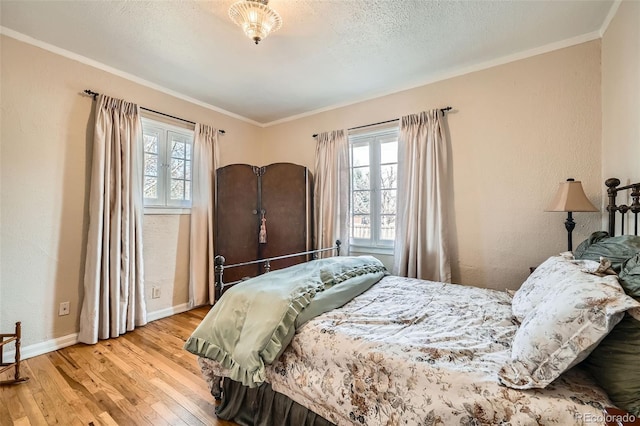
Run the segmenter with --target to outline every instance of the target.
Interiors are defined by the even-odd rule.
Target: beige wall
[[[8,329],[16,319],[24,321],[26,346],[76,332],[80,299],[87,224],[87,197],[92,117],[92,100],[79,94],[85,87],[175,115],[226,129],[221,146],[222,165],[239,162],[261,165],[285,160],[313,168],[315,142],[312,133],[372,123],[431,108],[450,105],[455,108],[448,116],[451,150],[452,182],[450,219],[454,281],[495,288],[517,288],[528,273],[528,267],[565,248],[564,214],[542,212],[560,181],[570,177],[582,180],[587,194],[596,205],[601,205],[604,162],[601,156],[601,137],[607,130],[601,128],[600,41],[594,41],[274,126],[262,129],[15,40],[1,36],[1,114],[0,281],[0,329]],[[161,286],[161,299],[148,299],[150,312],[187,302],[188,216],[146,216],[144,228],[147,293],[155,285]],[[575,240],[579,241],[600,225],[598,214],[578,213]],[[57,317],[58,302],[71,300],[71,316]],[[612,30],[618,28],[617,16],[605,38],[603,57],[607,52],[607,36],[615,46]],[[637,145],[624,145],[620,148],[629,152]],[[602,89],[605,99],[613,91]]]
[[[0,257],[0,330],[11,330],[15,321],[22,321],[26,346],[77,332],[88,221],[88,182],[92,141],[93,105],[91,98],[79,94],[87,88],[137,103],[170,114],[225,129],[227,134],[221,138],[221,163],[226,164],[237,162],[257,162],[251,155],[258,152],[255,146],[261,128],[170,96],[108,73],[2,35],[1,39],[1,135]],[[186,303],[189,216],[145,216],[144,234],[145,240],[144,254],[148,295],[153,284],[161,287],[161,299],[148,299],[150,312]],[[71,315],[57,316],[58,303],[70,300]]]
[[[147,312],[155,312],[188,303],[189,261],[189,247],[190,217],[187,213],[180,215],[145,215],[143,231],[143,258],[145,262],[145,291],[147,306]],[[160,291],[160,298],[152,298],[152,290],[156,286]]]
[[[623,183],[640,182],[640,1],[623,1],[602,39],[602,141],[603,159],[602,168],[604,177],[618,177]]]
[[[450,197],[452,208],[450,219],[453,277],[455,282],[495,288],[518,288],[528,273],[528,268],[550,256],[566,249],[566,232],[563,225],[565,214],[543,212],[560,182],[570,177],[582,180],[587,194],[596,205],[600,205],[602,197],[600,142],[601,129],[600,74],[600,41],[593,41],[466,75],[266,128],[263,133],[262,162],[291,161],[313,167],[314,141],[312,134],[322,131],[351,127],[390,119],[428,109],[451,105],[455,109],[448,114],[453,185]],[[578,242],[601,225],[597,214],[575,213],[577,228],[573,237]]]

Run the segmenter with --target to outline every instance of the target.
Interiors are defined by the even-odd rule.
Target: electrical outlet
[[[158,287],[153,287],[152,290],[152,298],[157,299],[158,297],[159,299],[161,295],[160,292],[160,288]]]
[[[70,311],[70,302],[66,301],[68,302],[63,302],[59,304],[59,310],[58,315],[60,316],[69,315]]]

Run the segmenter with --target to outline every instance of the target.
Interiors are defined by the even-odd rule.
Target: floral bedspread
[[[343,307],[321,315],[303,325],[281,357],[267,369],[267,380],[273,388],[338,425],[358,424],[371,426],[392,425],[540,425],[603,424],[601,407],[612,405],[603,391],[598,388],[576,367],[544,389],[514,390],[499,384],[497,373],[509,356],[510,344],[517,326],[512,320],[510,296],[504,292],[478,288],[388,276]],[[224,370],[207,360],[202,360],[203,370],[210,375],[224,375]]]

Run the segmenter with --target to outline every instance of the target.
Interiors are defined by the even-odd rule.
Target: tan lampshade
[[[551,212],[594,212],[599,211],[588,199],[585,194],[580,181],[566,181],[560,183],[557,193],[550,204],[545,210]]]

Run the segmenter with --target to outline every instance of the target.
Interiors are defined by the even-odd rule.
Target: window
[[[351,229],[350,242],[355,248],[360,247],[388,252],[393,248],[395,236],[397,183],[398,169],[398,127],[349,135],[351,166]]]
[[[142,118],[144,149],[144,207],[156,207],[187,208],[191,206],[191,182],[193,135],[192,131],[149,119]]]

